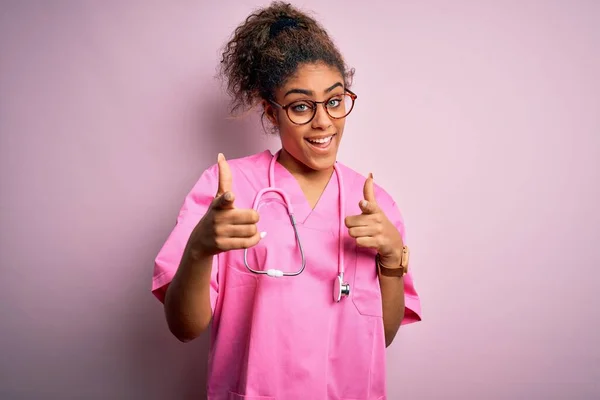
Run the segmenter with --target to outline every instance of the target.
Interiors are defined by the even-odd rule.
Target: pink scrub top
[[[275,186],[286,191],[293,205],[298,231],[306,259],[306,269],[298,276],[276,278],[253,274],[244,266],[244,250],[229,251],[214,257],[210,287],[210,297],[213,314],[208,372],[208,398],[214,400],[324,399],[367,400],[386,399],[385,342],[381,294],[376,267],[374,250],[359,248],[345,229],[344,236],[345,258],[345,279],[351,286],[351,294],[337,303],[333,301],[333,284],[338,274],[339,191],[337,175],[333,175],[315,208],[311,209],[297,181],[284,167],[275,163]],[[176,225],[156,258],[151,291],[162,303],[167,286],[174,276],[190,234],[207,209],[217,192],[218,168],[216,164],[205,171],[184,201]],[[279,269],[290,273],[301,268],[301,259],[291,225],[279,196],[265,196],[261,203],[259,229],[268,233],[260,243],[248,251],[248,261],[253,269]],[[232,174],[236,208],[251,208],[257,192],[268,185],[268,170],[272,155],[268,150],[248,157],[228,161]],[[358,204],[363,197],[364,177],[338,162],[346,193],[345,216],[361,214]],[[421,320],[420,301],[410,272],[404,279],[406,312],[402,325]],[[405,233],[401,215],[393,199],[380,187],[375,184],[375,193],[378,204],[404,237]]]

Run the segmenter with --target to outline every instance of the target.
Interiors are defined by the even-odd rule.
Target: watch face
[[[408,246],[404,246],[403,249],[401,261],[401,265],[405,272],[405,273],[408,272],[409,259],[410,253]]]

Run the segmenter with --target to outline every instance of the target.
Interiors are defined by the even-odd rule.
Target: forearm
[[[405,310],[404,287],[404,283],[403,278],[399,277],[385,276],[379,274],[379,279],[382,296],[383,319],[386,347],[388,347],[392,342],[397,332],[404,317]]]
[[[209,326],[212,316],[212,310],[210,302],[210,284],[213,256],[193,253],[186,247],[179,267],[166,292],[164,307],[167,321],[170,330],[181,342],[187,342],[196,338]]]

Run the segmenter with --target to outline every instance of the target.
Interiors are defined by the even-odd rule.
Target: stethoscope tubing
[[[283,272],[279,270],[272,269],[266,270],[258,270],[250,267],[247,256],[248,249],[244,249],[244,263],[248,270],[256,274],[268,275],[276,277],[287,276],[298,276],[303,272],[306,266],[306,261],[304,252],[298,231],[292,204],[287,193],[281,189],[275,187],[275,183],[274,172],[275,164],[280,152],[277,152],[272,158],[269,165],[269,186],[260,190],[255,197],[253,204],[253,209],[258,210],[261,198],[267,193],[276,193],[281,196],[285,203],[290,220],[301,255],[302,263],[301,267],[298,271],[292,272]],[[334,169],[337,177],[339,190],[339,230],[338,253],[338,275],[343,282],[344,271],[345,273],[344,262],[344,230],[345,226],[344,215],[345,199],[343,182],[341,173],[336,162]]]

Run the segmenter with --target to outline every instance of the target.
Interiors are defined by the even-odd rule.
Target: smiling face
[[[300,65],[295,74],[286,81],[284,85],[275,91],[275,103],[288,108],[287,112],[281,107],[265,102],[266,114],[278,128],[283,149],[279,161],[289,169],[297,171],[307,170],[318,171],[329,171],[335,163],[345,124],[345,118],[337,119],[330,117],[324,107],[328,107],[330,114],[334,115],[345,106],[344,100],[345,96],[344,81],[342,74],[335,68],[322,63]],[[323,103],[316,105],[316,113],[311,121],[302,125],[293,122],[303,122],[309,119],[314,110],[313,105],[305,100],[310,100]]]

